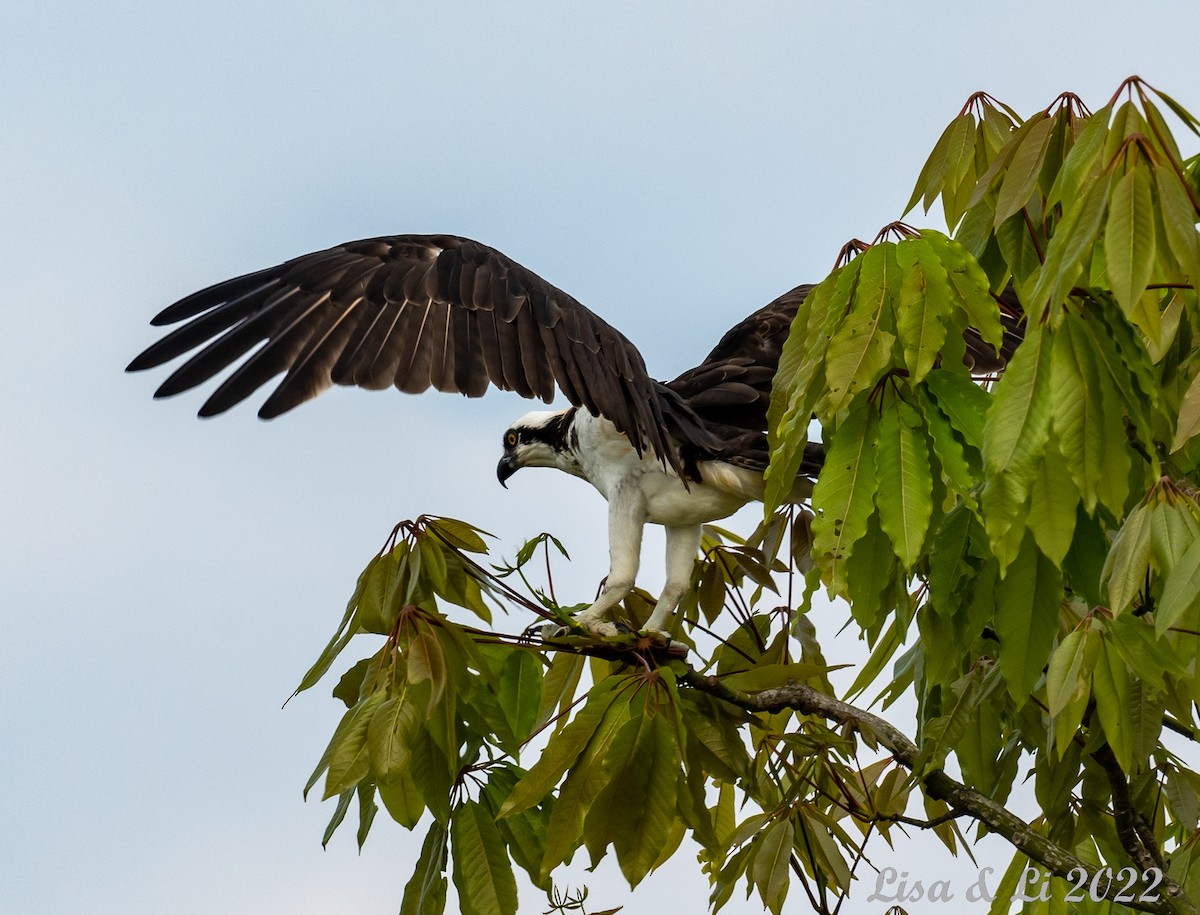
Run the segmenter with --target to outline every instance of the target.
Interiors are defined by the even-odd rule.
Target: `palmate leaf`
[[[636,886],[658,861],[676,821],[677,787],[682,780],[677,745],[671,724],[664,715],[644,713],[633,717],[623,724],[608,749],[605,762],[612,772],[611,779],[590,806],[585,825],[590,850],[595,848],[598,832],[613,845],[622,872],[632,887]],[[593,864],[598,860],[593,849]]]
[[[878,430],[875,469],[877,483],[875,501],[878,506],[880,525],[890,538],[896,554],[908,569],[920,558],[932,513],[933,479],[923,421],[917,410],[899,395],[884,398]]]
[[[630,696],[627,692],[611,703],[576,764],[571,767],[556,797],[547,827],[546,849],[541,872],[548,874],[561,863],[570,859],[582,839],[586,839],[594,860],[598,860],[609,841],[607,834],[585,834],[585,820],[596,798],[609,783],[614,772],[606,763],[609,748],[618,733],[635,712],[631,708]],[[627,676],[610,676],[609,680],[630,684]]]
[[[615,699],[613,692],[615,678],[609,678],[593,687],[586,704],[564,728],[553,736],[535,764],[520,781],[499,812],[502,817],[517,813],[539,803],[552,791],[564,774],[588,745]]]

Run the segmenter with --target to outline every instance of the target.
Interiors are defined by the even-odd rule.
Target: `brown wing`
[[[799,306],[814,287],[802,284],[786,293],[730,329],[704,361],[667,384],[668,388],[676,392],[721,443],[720,449],[708,448],[709,456],[762,471],[770,460],[766,432],[771,389],[782,349]],[[997,298],[1005,334],[999,353],[971,328],[964,335],[966,350],[964,359],[976,376],[1001,372],[1023,337],[1023,312],[1010,283]],[[817,443],[809,444],[800,474],[811,477],[819,471],[824,453]]]
[[[287,373],[258,411],[264,419],[280,415],[335,384],[381,389],[392,385],[410,394],[433,388],[477,398],[491,385],[550,402],[557,386],[571,403],[608,418],[640,451],[649,450],[680,469],[661,417],[661,386],[648,376],[640,353],[626,338],[571,297],[492,248],[460,237],[403,235],[350,242],[209,287],[172,304],[153,319],[155,326],[187,321],[144,351],[127,368],[131,371],[147,369],[196,350],[156,391],[156,397],[170,396],[201,384],[226,368],[236,366],[200,408],[200,416],[219,414],[240,402],[280,373]]]

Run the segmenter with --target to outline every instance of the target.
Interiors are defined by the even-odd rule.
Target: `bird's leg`
[[[701,542],[701,525],[666,528],[666,579],[663,589],[652,613],[645,623],[644,629],[668,637],[672,616],[690,585],[695,558]]]
[[[619,489],[609,502],[609,534],[610,568],[597,601],[575,618],[577,623],[599,635],[616,635],[618,630],[606,619],[610,610],[632,591],[638,571],[644,518],[644,511],[635,495],[627,490]]]

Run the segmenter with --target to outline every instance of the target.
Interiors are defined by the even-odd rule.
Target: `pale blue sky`
[[[348,832],[320,851],[328,805],[301,802],[300,789],[339,713],[323,688],[279,708],[334,626],[356,574],[396,521],[427,511],[465,517],[500,535],[503,552],[545,528],[559,532],[578,560],[563,586],[586,598],[605,569],[603,505],[584,483],[547,472],[520,474],[506,493],[493,477],[501,430],[528,407],[512,394],[465,399],[337,391],[271,424],[246,407],[211,422],[194,419],[201,396],[150,401],[161,375],[123,376],[123,365],[157,335],[145,322],[164,305],[201,286],[344,240],[394,232],[456,232],[499,247],[603,314],[641,347],[652,372],[667,378],[697,361],[728,326],[791,286],[823,277],[841,244],[897,218],[928,149],[971,91],[982,88],[1028,113],[1069,88],[1099,107],[1123,77],[1136,71],[1200,111],[1199,8],[1194,2],[942,3],[875,4],[815,3],[61,3],[8,1],[0,9],[0,279],[4,356],[0,366],[0,665],[0,911],[18,913],[394,913],[417,845],[382,815],[361,858]],[[626,912],[701,911],[708,892],[688,852],[629,899]],[[626,898],[612,868],[588,877],[597,908]],[[974,875],[927,842],[920,867]],[[660,580],[657,540],[646,545],[647,585]],[[821,630],[831,641],[845,614],[832,609]],[[527,892],[522,911],[543,912],[544,900]],[[738,895],[727,911],[759,911]]]

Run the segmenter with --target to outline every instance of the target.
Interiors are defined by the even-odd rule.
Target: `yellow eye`
[[[508,447],[513,447],[517,444],[518,438],[515,432],[508,432],[505,437],[505,442]]]

